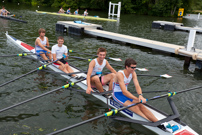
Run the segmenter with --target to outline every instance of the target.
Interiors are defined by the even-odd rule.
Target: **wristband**
[[[144,95],[142,94],[138,94],[142,96]]]

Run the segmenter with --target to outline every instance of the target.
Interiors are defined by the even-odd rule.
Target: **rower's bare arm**
[[[123,95],[127,96],[127,97],[132,99],[137,100],[137,97],[136,97],[127,90],[124,82],[124,77],[122,73],[120,72],[118,72],[117,75],[117,80],[122,91]]]
[[[95,65],[95,61],[93,59],[89,64],[89,66],[87,74],[87,88],[86,93],[90,94],[91,90],[92,92],[91,83],[91,76],[93,69]]]
[[[133,72],[133,80],[136,90],[136,91],[139,96],[139,102],[141,102],[141,99],[143,103],[146,103],[146,99],[142,96],[142,91],[138,81],[136,72]]]
[[[56,52],[55,54],[52,54],[53,58],[53,61],[56,61],[57,60],[56,56]],[[55,62],[61,65],[63,65],[63,63],[59,61]]]
[[[106,68],[110,70],[111,72],[116,74],[117,73],[115,69],[114,71],[114,68],[110,65],[108,61],[106,59]]]
[[[142,91],[138,81],[137,78],[136,72],[133,72],[132,77],[133,75],[133,80],[136,90],[136,91],[138,95],[143,93],[142,92]]]

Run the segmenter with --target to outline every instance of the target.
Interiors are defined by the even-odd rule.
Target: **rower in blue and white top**
[[[35,48],[36,54],[41,56],[44,60],[48,60],[47,56],[48,56],[50,61],[51,61],[52,57],[51,52],[48,48],[45,47],[49,47],[49,42],[47,37],[45,37],[45,31],[46,33],[45,29],[41,28],[38,30],[39,36],[36,40],[35,43]]]
[[[78,13],[79,9],[77,9],[74,13],[74,15],[80,15]]]
[[[84,12],[84,16],[87,16],[88,15],[87,8]]]
[[[89,66],[87,76],[87,88],[86,93],[89,94],[90,94],[92,90],[93,92],[92,87],[96,87],[99,91],[100,92],[104,92],[103,88],[102,86],[108,83],[109,83],[109,90],[112,90],[113,79],[116,73],[116,72],[111,66],[105,58],[107,53],[105,48],[99,48],[97,51],[98,58],[92,60],[89,64]],[[100,73],[101,73],[104,67],[107,67],[112,73],[103,76],[102,77]],[[98,75],[91,77],[91,75],[96,75],[94,74],[98,74]]]
[[[66,13],[69,14],[71,14],[70,10],[72,9],[70,8],[69,8]]]
[[[6,10],[4,6],[3,5],[1,10],[0,8],[0,15],[2,15],[7,16],[8,12],[9,14],[10,12]]]
[[[138,103],[142,101],[142,103],[146,103],[146,99],[143,97],[141,88],[137,79],[137,76],[135,71],[137,62],[131,58],[129,58],[125,60],[125,69],[121,71],[117,72],[117,73],[115,76],[113,86],[113,99],[119,103],[124,106],[126,106],[130,105],[134,103]],[[137,105],[129,108],[129,109],[139,115],[150,121],[155,122],[159,120],[144,106],[145,105],[139,104]],[[127,89],[127,87],[131,80],[133,80],[136,90],[139,96],[140,97],[137,97],[130,93]]]
[[[53,46],[52,47],[52,51],[53,59],[54,61],[58,60],[57,62],[53,63],[53,65],[66,73],[72,73],[73,71],[72,69],[66,61],[68,58],[68,51],[67,46],[63,45],[64,41],[64,38],[61,36],[59,36],[57,42],[59,43]],[[77,76],[73,74],[72,76],[74,77]]]

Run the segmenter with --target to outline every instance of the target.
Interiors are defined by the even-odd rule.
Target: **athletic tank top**
[[[102,65],[99,65],[98,61],[97,63],[97,58],[94,59],[95,63],[95,67],[94,67],[91,75],[94,75],[98,73],[102,72],[103,69],[106,65],[106,61],[104,58]],[[102,74],[97,75],[100,77],[101,75]]]
[[[126,87],[127,90],[127,87],[130,82],[132,78],[132,74],[130,74],[128,78],[126,77],[123,70],[121,70],[117,72],[121,72],[124,76],[124,83]],[[120,87],[118,82],[116,83],[115,81],[113,84],[113,92],[122,92],[122,91]]]
[[[44,46],[46,46],[47,41],[45,36],[44,35],[44,40],[42,41],[39,37],[36,39],[39,39],[41,44]],[[36,51],[43,50],[39,45],[35,45],[35,49]]]
[[[0,10],[4,13],[6,13],[6,10],[4,9]]]

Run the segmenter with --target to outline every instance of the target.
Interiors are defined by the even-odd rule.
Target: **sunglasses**
[[[130,68],[135,69],[137,68],[135,67],[131,67],[130,65]]]

